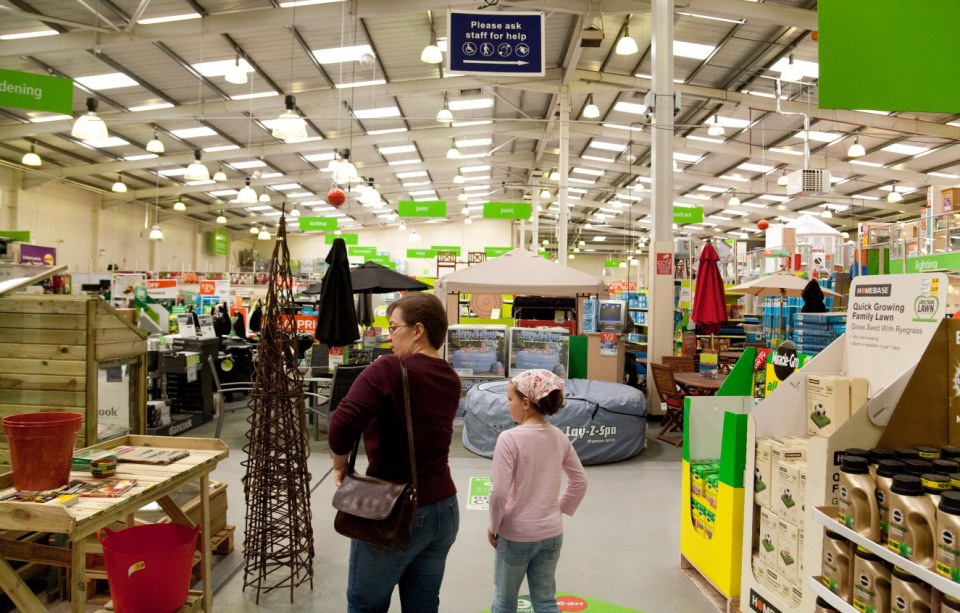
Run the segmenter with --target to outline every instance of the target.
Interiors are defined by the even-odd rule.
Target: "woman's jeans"
[[[459,527],[459,513],[457,497],[453,496],[437,503],[418,508],[415,514],[411,542],[404,548],[382,548],[355,540],[351,541],[349,573],[347,596],[349,613],[383,613],[389,609],[394,588],[398,585],[403,613],[437,613],[439,608],[439,593],[444,572],[447,555],[456,538]]]
[[[559,558],[563,539],[562,535],[535,542],[518,542],[508,540],[498,535],[494,573],[495,595],[491,613],[516,613],[518,604],[518,594],[525,575],[533,607],[536,613],[560,613],[555,596],[556,590],[555,573]]]

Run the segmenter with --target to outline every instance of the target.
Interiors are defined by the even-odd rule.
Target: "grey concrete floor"
[[[713,611],[713,606],[679,569],[680,450],[655,440],[648,432],[648,448],[638,456],[625,462],[587,467],[589,486],[586,498],[574,518],[565,517],[564,547],[558,572],[558,590],[648,613]],[[235,553],[216,560],[214,611],[285,611],[339,613],[347,611],[345,595],[349,541],[332,530],[334,513],[330,503],[334,487],[329,475],[331,463],[325,441],[311,441],[312,496],[311,505],[316,552],[313,589],[303,586],[291,594],[289,589],[259,595],[259,605],[251,588],[243,589],[243,559],[244,499],[241,483],[247,427],[245,410],[226,414],[221,438],[231,446],[230,458],[221,463],[211,478],[228,483],[228,522],[237,526]],[[466,493],[470,477],[489,475],[490,461],[464,449],[457,429],[451,451],[451,468],[459,490],[462,523],[458,538],[449,556],[441,596],[442,613],[479,613],[490,609],[494,553],[486,539],[486,511],[467,510]],[[213,437],[214,421],[189,432],[186,436]],[[393,611],[400,611],[395,593]],[[659,425],[651,422],[650,429],[655,432]]]

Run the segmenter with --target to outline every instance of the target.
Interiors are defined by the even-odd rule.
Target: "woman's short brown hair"
[[[431,345],[437,350],[444,345],[448,325],[446,312],[440,299],[433,295],[421,292],[411,292],[388,305],[387,312],[388,317],[397,309],[401,309],[402,317],[406,325],[422,324],[426,332],[427,338]]]

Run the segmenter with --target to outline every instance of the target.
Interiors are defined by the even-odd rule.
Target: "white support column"
[[[649,317],[647,350],[648,362],[658,362],[663,355],[670,355],[673,351],[674,292],[672,211],[673,207],[673,165],[674,107],[673,62],[673,0],[653,0],[651,20],[653,25],[652,57],[653,65],[653,88],[655,103],[652,131],[652,213],[651,240],[649,252]],[[652,382],[648,376],[649,405],[658,414],[660,404]],[[664,258],[669,264],[669,275],[661,266],[658,272],[658,258]]]
[[[539,243],[539,213],[538,211],[541,200],[540,195],[540,178],[538,177],[534,179],[534,185],[532,195],[532,210],[531,214],[532,226],[532,243],[537,244]],[[526,248],[526,245],[522,239],[520,244]]]
[[[557,231],[558,253],[558,262],[566,267],[568,263],[567,227],[568,221],[568,187],[570,99],[568,85],[563,85],[560,92],[560,134],[559,171],[558,202],[559,210]]]

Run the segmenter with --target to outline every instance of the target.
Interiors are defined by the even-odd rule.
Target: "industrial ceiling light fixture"
[[[250,234],[258,234],[260,230],[256,224],[255,224],[253,225],[252,225],[249,231]]]
[[[780,79],[783,81],[796,82],[801,81],[804,75],[802,68],[794,61],[794,57],[791,53],[788,58],[788,63],[782,67]]]
[[[222,164],[220,164],[216,173],[213,175],[212,180],[216,182],[222,182],[227,181],[227,176],[223,170]]]
[[[182,201],[181,197],[178,195],[176,200],[173,206],[173,210],[178,212],[182,212],[186,210],[186,205]]]
[[[372,177],[367,179],[366,188],[361,194],[359,201],[363,206],[376,207],[381,204],[381,195],[374,185],[374,180]]]
[[[343,149],[341,153],[341,158],[337,165],[334,172],[333,181],[338,184],[343,185],[350,183],[360,182],[360,179],[356,167],[351,163],[350,158],[351,154],[350,149]]]
[[[93,96],[86,98],[87,113],[78,117],[73,125],[71,132],[71,136],[82,141],[93,141],[106,140],[108,137],[108,131],[104,121],[97,115],[98,105],[98,100]]]
[[[432,12],[428,11],[428,17],[430,24],[431,35],[429,44],[423,48],[420,57],[421,62],[429,64],[438,64],[442,63],[443,59],[442,51],[438,45]]]
[[[227,219],[221,210],[221,211],[218,211],[218,215],[216,219],[216,223],[219,224],[225,224],[227,223]]]
[[[788,186],[788,179],[785,168],[782,173],[777,180],[777,185],[783,187]]]
[[[257,199],[257,202],[262,203],[270,203],[271,201],[271,197],[266,191],[266,189],[264,189],[263,193],[261,193]]]
[[[271,236],[269,231],[267,229],[264,225],[260,230],[257,236],[257,240],[270,240]]]
[[[618,42],[615,48],[615,53],[618,55],[630,55],[638,53],[639,49],[636,41],[629,35],[629,17],[627,23],[624,28],[624,34]]]
[[[237,197],[237,202],[244,204],[256,204],[258,201],[258,197],[255,191],[250,185],[251,179],[247,176],[244,187],[239,190]]]
[[[24,166],[39,167],[42,165],[42,160],[39,155],[35,151],[35,145],[31,144],[30,151],[25,153],[22,157],[21,162]]]
[[[718,115],[715,114],[707,123],[708,127],[708,132],[707,132],[709,136],[722,136],[725,134],[725,130],[723,126],[719,123]]]
[[[467,217],[470,213],[470,209],[468,205],[464,205],[462,209],[461,210],[461,214]]]
[[[584,118],[590,119],[594,119],[600,117],[600,111],[598,107],[594,104],[593,95],[589,93],[586,104],[583,109],[582,114]]]
[[[897,190],[896,184],[891,186],[891,190],[887,197],[887,201],[891,203],[898,203],[902,201],[903,197],[901,193]]]
[[[460,159],[460,152],[456,147],[454,141],[451,146],[446,153],[446,159]]]
[[[734,207],[735,206],[739,206],[741,203],[740,199],[735,195],[732,195],[728,200],[728,206]]]
[[[472,218],[468,216],[468,217],[465,218],[464,223],[464,224],[469,225],[470,225],[473,223]]]
[[[436,121],[444,123],[448,123],[452,122],[454,118],[451,110],[450,110],[446,92],[444,94],[444,103],[442,108],[438,112],[436,116]]]
[[[461,184],[465,183],[465,178],[458,170],[458,173],[454,176],[453,181],[454,184]]]
[[[164,233],[159,224],[153,224],[150,230],[149,235],[149,240],[160,241],[164,240]]]
[[[824,209],[821,214],[820,216],[823,218],[832,218],[833,214],[832,209],[828,206],[830,205],[824,205]]]
[[[859,143],[859,138],[857,135],[853,144],[848,148],[847,152],[847,156],[851,158],[858,158],[864,156],[866,153],[864,146]]]
[[[122,181],[122,177],[118,173],[117,181],[112,185],[111,190],[116,193],[127,193],[127,188],[126,184]]]
[[[162,141],[160,141],[158,135],[157,131],[155,131],[152,139],[147,143],[146,147],[146,151],[150,153],[161,154],[165,152],[165,147]]]
[[[201,149],[196,149],[194,153],[194,161],[188,166],[184,175],[184,181],[210,181],[210,176],[209,171],[205,165],[201,162],[202,154]]]
[[[293,141],[307,140],[306,122],[300,115],[295,108],[296,104],[295,96],[289,94],[285,96],[285,109],[279,116],[272,132],[273,137],[289,142]]]
[[[300,217],[301,213],[296,203],[294,203],[291,209],[289,214],[291,218],[296,218]],[[281,208],[283,209],[285,205],[285,203],[283,204]]]
[[[414,243],[418,243],[421,241],[421,237],[415,227],[411,232],[408,238],[409,242]]]
[[[398,227],[399,231],[404,231],[408,228],[407,227],[404,221],[401,221],[401,222]]]
[[[539,194],[540,198],[546,200],[551,199],[552,195],[549,189],[545,188],[543,188],[540,192]]]
[[[248,82],[247,72],[241,64],[241,59],[238,53],[235,58],[235,63],[228,68],[225,72],[224,77],[226,81],[233,84],[242,85]]]

